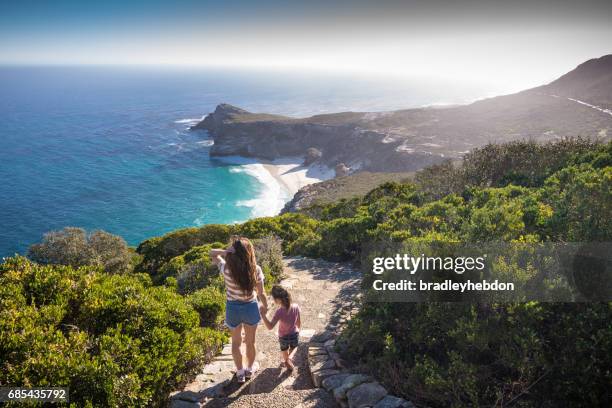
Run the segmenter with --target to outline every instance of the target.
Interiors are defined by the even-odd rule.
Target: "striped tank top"
[[[256,292],[254,288],[251,294],[245,293],[240,287],[237,282],[234,281],[228,268],[226,268],[226,262],[221,258],[218,264],[220,274],[223,276],[226,288],[226,298],[230,301],[236,301],[249,302],[256,299]],[[260,266],[256,264],[256,283],[264,283],[264,275]]]

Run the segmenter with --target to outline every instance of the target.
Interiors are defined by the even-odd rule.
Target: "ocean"
[[[420,80],[400,82],[318,74],[184,68],[110,67],[30,67],[0,66],[0,257],[25,252],[30,244],[40,241],[45,232],[70,226],[105,230],[123,237],[131,245],[178,228],[214,223],[233,223],[268,214],[266,200],[278,199],[278,186],[271,186],[272,180],[254,172],[253,166],[227,162],[208,156],[212,141],[204,131],[189,131],[189,127],[223,101],[249,110],[299,116],[338,111],[357,110],[378,111],[443,103],[465,103],[488,93],[483,87]]]

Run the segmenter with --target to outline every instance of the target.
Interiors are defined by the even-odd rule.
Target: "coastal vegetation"
[[[0,383],[27,386],[69,386],[72,406],[122,407],[127,406],[165,406],[168,393],[187,381],[220,350],[228,335],[222,326],[225,310],[225,294],[222,281],[209,256],[209,248],[226,246],[234,226],[209,225],[204,227],[184,230],[143,242],[135,253],[120,237],[100,231],[90,233],[78,228],[67,228],[46,234],[42,243],[31,246],[29,258],[19,257],[5,259],[0,268]],[[281,242],[275,237],[263,236],[254,241],[268,287],[279,280],[282,273]]]
[[[194,300],[185,298],[171,288],[153,285],[150,277],[145,274],[111,274],[96,266],[39,265],[23,257],[7,258],[0,266],[0,383],[26,386],[69,386],[71,406],[78,407],[160,406],[170,392],[220,349],[226,337],[223,332],[207,327],[201,327],[197,309],[191,305]]]
[[[71,230],[50,234],[30,251],[31,260],[22,257],[8,258],[0,267],[0,384],[71,386],[71,400],[79,406],[162,405],[169,391],[184,381],[215,353],[226,336],[221,326],[224,312],[223,285],[208,255],[209,249],[225,246],[233,234],[252,238],[268,285],[282,277],[282,254],[359,262],[369,255],[368,245],[375,242],[400,243],[505,241],[510,242],[577,242],[612,240],[612,143],[598,144],[580,138],[547,143],[523,142],[485,146],[466,155],[461,162],[444,162],[418,172],[412,180],[386,181],[364,194],[351,194],[333,201],[322,200],[302,211],[254,219],[235,225],[211,225],[184,229],[143,241],[132,253],[122,241],[106,237],[104,242],[115,242],[118,251],[103,250],[83,231]],[[450,303],[364,303],[337,342],[345,358],[379,378],[392,393],[432,407],[515,406],[604,406],[611,380],[609,351],[612,347],[612,306],[607,302],[470,304]]]
[[[87,266],[99,266],[109,273],[125,273],[133,268],[133,263],[138,261],[123,238],[100,230],[89,233],[81,228],[67,227],[59,231],[52,231],[45,234],[41,243],[35,244],[30,247],[28,253],[30,259],[41,264],[50,264],[69,265],[74,267]]]

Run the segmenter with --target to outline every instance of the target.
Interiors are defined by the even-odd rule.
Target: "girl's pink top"
[[[284,306],[277,309],[271,321],[272,325],[275,325],[279,321],[279,326],[278,333],[279,337],[281,337],[293,334],[299,332],[299,330],[297,326],[297,322],[300,315],[300,307],[296,304],[292,304],[288,310]]]

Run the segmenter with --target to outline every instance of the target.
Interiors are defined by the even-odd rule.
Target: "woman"
[[[217,265],[225,281],[226,291],[226,324],[231,331],[232,341],[232,354],[236,369],[237,381],[243,383],[257,370],[255,342],[256,330],[261,319],[257,298],[267,309],[267,302],[264,287],[264,276],[260,266],[256,264],[255,252],[252,243],[245,237],[233,237],[230,245],[226,250],[214,249],[210,251],[211,260]],[[247,367],[243,367],[243,361],[240,347],[242,343],[242,332],[243,328],[245,333],[244,341],[246,348]]]

